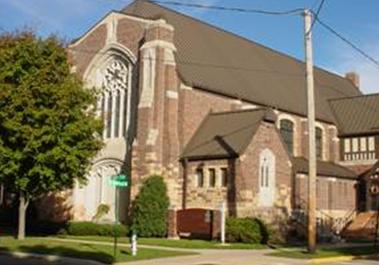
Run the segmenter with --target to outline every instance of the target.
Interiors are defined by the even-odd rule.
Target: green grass
[[[265,245],[257,244],[250,244],[236,243],[225,245],[221,245],[220,242],[215,241],[197,240],[188,240],[184,239],[178,240],[173,240],[162,238],[138,238],[138,244],[143,245],[155,246],[166,247],[178,248],[189,249],[263,249],[267,247]],[[58,236],[62,238],[93,241],[109,242],[113,242],[113,237],[89,236]],[[129,238],[119,238],[119,242],[124,243],[129,243]]]
[[[376,249],[372,246],[357,246],[359,247],[329,248],[319,248],[315,253],[311,254],[307,253],[304,249],[281,249],[267,255],[272,256],[291,258],[304,259],[323,258],[343,256],[351,256],[370,255],[377,254],[379,249]]]
[[[33,238],[31,237],[21,241],[16,240],[11,237],[0,237],[0,251],[13,252],[20,252],[53,255],[77,258],[89,259],[107,263],[131,261],[169,257],[195,254],[197,253],[189,252],[172,251],[153,249],[147,249],[139,248],[137,256],[131,256],[129,248],[119,246],[116,261],[113,257],[113,247],[111,246],[98,245],[94,244],[72,243],[59,242],[55,241],[50,241],[43,238]]]

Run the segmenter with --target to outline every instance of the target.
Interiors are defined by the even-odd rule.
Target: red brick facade
[[[135,197],[142,181],[151,174],[163,174],[167,183],[172,209],[179,209],[184,205],[188,208],[202,208],[217,209],[222,201],[227,201],[229,214],[240,216],[260,216],[268,221],[289,217],[293,208],[297,206],[297,197],[306,200],[306,186],[305,177],[295,176],[292,167],[291,157],[282,140],[276,124],[262,121],[246,150],[236,159],[189,161],[185,166],[180,160],[180,155],[184,148],[209,112],[227,111],[240,109],[244,106],[257,107],[247,103],[187,86],[180,78],[175,60],[175,48],[173,41],[175,30],[163,20],[145,20],[112,13],[71,47],[73,61],[77,72],[85,81],[90,67],[96,67],[96,58],[107,52],[107,48],[116,50],[119,45],[129,52],[125,57],[131,56],[134,67],[130,136],[125,161],[132,178],[131,197]],[[324,177],[318,177],[318,209],[343,212],[352,210],[355,203],[355,181],[337,178],[331,180]],[[275,195],[274,204],[270,207],[259,206],[260,154],[266,149],[271,151],[275,158]],[[336,126],[320,121],[318,124],[323,130],[323,160],[338,162],[340,153]],[[295,124],[294,155],[307,157],[307,123],[305,118],[293,114],[276,111],[279,120],[289,115]],[[217,176],[215,187],[199,187],[196,181],[196,170],[200,167],[205,169],[214,168]],[[228,169],[228,182],[226,187],[220,186],[219,171],[222,167]],[[109,32],[116,25],[115,33]],[[204,179],[207,181],[207,172]],[[149,68],[150,63],[154,69]]]

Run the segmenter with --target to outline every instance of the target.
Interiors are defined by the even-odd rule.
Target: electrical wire
[[[316,12],[315,13],[313,21],[311,26],[308,32],[307,33],[308,35],[311,31],[312,32],[314,26],[317,20],[325,2],[326,2],[325,0],[321,0],[320,4]]]
[[[363,56],[374,64],[379,68],[379,61],[375,59],[366,52],[361,48],[357,45],[353,43],[353,42],[349,40],[325,22],[320,19],[319,17],[315,17],[316,21],[327,30],[341,40],[351,47]]]
[[[176,1],[154,0],[146,1],[148,0],[142,0],[146,2],[150,2],[159,4],[170,5],[188,7],[203,9],[209,9],[223,11],[229,11],[245,13],[253,13],[267,15],[274,15],[281,16],[292,15],[296,15],[300,14],[304,12],[304,8],[299,8],[283,11],[275,11],[259,9],[251,9],[236,7],[217,6],[215,5],[206,5],[195,3],[185,3]]]

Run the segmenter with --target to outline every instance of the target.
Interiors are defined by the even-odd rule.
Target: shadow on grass
[[[360,246],[358,247],[344,247],[336,248],[330,247],[332,248],[319,248],[316,252],[311,254],[304,250],[279,250],[276,252],[268,254],[269,256],[286,257],[290,258],[307,259],[322,258],[326,258],[342,256],[370,256],[369,259],[377,260],[376,256],[379,252],[379,248],[375,248],[372,246]]]
[[[0,251],[5,252],[13,252],[11,251],[37,254],[48,255],[52,255],[72,258],[93,260],[108,264],[112,264],[114,261],[114,257],[107,253],[95,248],[89,245],[92,250],[88,251],[89,250],[83,250],[77,249],[73,247],[72,248],[68,247],[58,246],[49,247],[44,245],[35,245],[33,246],[20,246],[16,249],[12,249],[4,247],[0,247]],[[59,263],[59,258],[57,261],[50,263],[45,264],[52,264]],[[3,264],[0,257],[0,264],[3,265]],[[24,264],[23,262],[19,264]],[[39,264],[40,263],[34,263]]]

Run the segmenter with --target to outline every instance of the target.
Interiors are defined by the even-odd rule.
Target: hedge
[[[114,236],[115,232],[117,236],[127,236],[129,231],[129,230],[126,225],[118,224],[117,225],[111,224],[99,224],[91,222],[70,222],[67,224],[67,228],[61,233],[65,233],[69,235],[80,236]]]
[[[236,242],[255,244],[266,243],[265,240],[267,240],[267,233],[265,227],[262,222],[258,219],[246,218],[233,218],[231,217],[226,220],[226,240],[231,243]]]

